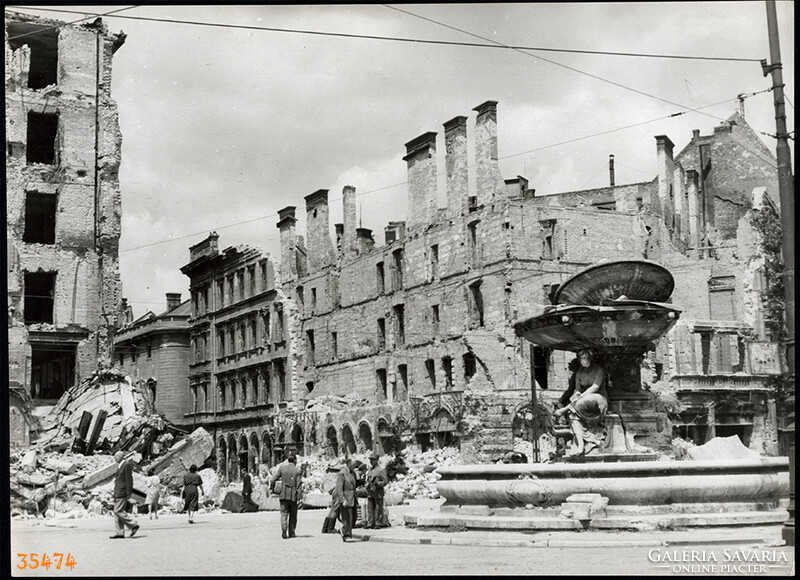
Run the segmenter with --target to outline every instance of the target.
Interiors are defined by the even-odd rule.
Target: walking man
[[[374,529],[382,526],[384,498],[385,493],[384,489],[388,482],[388,478],[384,469],[379,464],[379,456],[377,452],[373,452],[370,457],[371,467],[367,473],[366,478],[367,504],[367,523],[366,528],[370,529]]]
[[[299,487],[301,483],[301,473],[296,464],[296,456],[291,453],[287,459],[287,463],[281,465],[271,480],[271,484],[274,490],[275,482],[281,482],[280,490],[275,492],[279,495],[282,537],[284,539],[295,537],[295,531],[297,519],[297,504],[300,494]]]
[[[355,489],[356,485],[354,471],[354,462],[349,457],[337,475],[335,491],[335,496],[339,504],[339,512],[342,523],[342,527],[340,531],[343,541],[352,537],[353,515],[353,508],[356,504]]]
[[[113,455],[117,465],[114,489],[114,505],[113,512],[115,519],[116,534],[109,537],[113,539],[124,538],[125,525],[131,529],[130,538],[136,534],[140,527],[134,518],[127,513],[127,505],[132,494],[133,490],[133,480],[132,475],[133,465],[130,459],[125,459],[123,451],[118,451]]]
[[[246,468],[242,467],[243,476],[242,497],[243,501],[242,508],[242,512],[255,511],[251,509],[252,502],[252,481],[250,473]]]

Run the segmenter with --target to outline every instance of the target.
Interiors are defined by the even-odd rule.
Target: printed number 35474
[[[49,571],[51,565],[55,565],[56,569],[61,569],[62,563],[72,571],[76,563],[70,553],[66,553],[66,561],[63,553],[52,553],[52,561],[45,553],[41,555],[41,561],[37,553],[18,553],[17,555],[20,560],[16,567],[19,569],[27,569],[25,568],[35,569],[41,566]]]

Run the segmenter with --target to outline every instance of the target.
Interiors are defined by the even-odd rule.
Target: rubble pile
[[[111,452],[118,450],[142,451],[163,434],[169,425],[156,411],[148,391],[142,382],[132,382],[128,376],[113,368],[100,368],[89,377],[64,393],[58,402],[43,419],[37,442],[54,450],[62,450],[71,445],[73,449],[91,454],[95,449]]]
[[[408,470],[406,474],[397,473],[395,480],[390,482],[386,489],[386,493],[396,493],[402,495],[404,500],[408,499],[427,498],[435,499],[440,498],[435,484],[441,476],[435,470],[442,466],[463,464],[458,449],[446,447],[446,448],[421,452],[417,452],[411,449],[407,449],[400,453]]]

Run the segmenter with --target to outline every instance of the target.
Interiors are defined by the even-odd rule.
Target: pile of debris
[[[450,465],[459,465],[463,463],[459,451],[454,448],[447,447],[423,452],[419,452],[412,448],[408,448],[399,454],[408,470],[405,474],[398,472],[394,480],[390,482],[386,489],[386,493],[396,493],[401,495],[404,500],[422,498],[428,498],[435,499],[440,498],[435,484],[441,476],[435,471],[438,467]]]

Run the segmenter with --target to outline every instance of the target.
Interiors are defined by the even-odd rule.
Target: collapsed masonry
[[[704,427],[673,432],[672,424],[647,411],[651,401],[619,403],[619,411],[648,444],[666,445],[676,433],[701,443],[717,434],[739,435],[753,450],[776,453],[774,405],[767,385],[770,375],[781,373],[774,337],[761,321],[765,288],[774,281],[764,279],[758,240],[748,221],[756,207],[775,203],[775,159],[738,114],[708,137],[697,133],[676,158],[666,135],[655,138],[659,175],[649,182],[538,197],[523,176],[504,181],[498,166],[496,104],[490,101],[476,107],[473,131],[475,163],[468,157],[466,116],[444,123],[444,159],[447,207],[437,207],[437,133],[428,132],[406,144],[409,219],[390,223],[385,230],[386,245],[378,247],[370,229],[357,227],[354,186],[343,189],[343,223],[335,225],[336,243],[329,236],[328,190],[319,190],[305,197],[306,238],[296,234],[296,206],[279,211],[281,253],[276,282],[261,283],[256,264],[265,257],[229,247],[225,275],[213,279],[204,263],[216,260],[216,233],[191,249],[192,262],[182,270],[190,276],[196,318],[189,321],[204,348],[193,395],[203,409],[188,416],[215,428],[215,452],[222,475],[236,480],[240,465],[275,464],[289,448],[308,453],[319,449],[332,456],[374,449],[391,452],[401,438],[426,448],[457,444],[476,461],[497,458],[531,435],[531,375],[535,378],[541,402],[551,406],[567,383],[567,365],[573,354],[530,346],[514,335],[512,323],[543,312],[558,285],[573,273],[600,260],[650,259],[664,264],[676,277],[675,305],[684,311],[680,325],[642,361],[645,386],[674,385],[693,415],[683,422]],[[740,400],[738,416],[724,408],[722,398]],[[274,298],[256,307],[249,303],[268,290]],[[227,325],[208,333],[209,323],[223,315]],[[211,372],[215,358],[220,372]]]
[[[9,379],[20,385],[35,402],[53,402],[96,369],[98,360],[108,362],[119,300],[118,242],[120,235],[120,194],[118,180],[121,141],[115,104],[110,95],[112,55],[124,44],[125,34],[111,34],[100,18],[90,23],[72,24],[6,12],[5,39],[6,127],[7,134],[6,175],[7,204]],[[24,429],[12,431],[12,445],[26,445]]]

